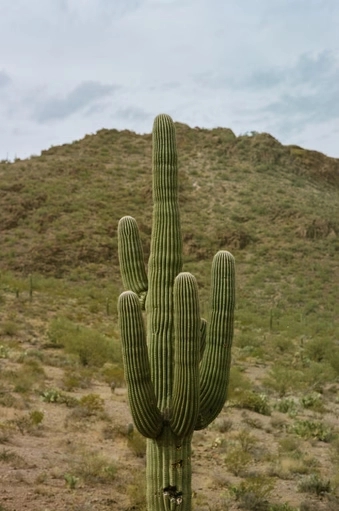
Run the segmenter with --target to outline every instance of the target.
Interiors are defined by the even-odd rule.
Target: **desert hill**
[[[179,190],[184,248],[184,270],[192,272],[198,280],[203,315],[208,301],[210,265],[215,251],[228,248],[235,256],[237,276],[237,305],[229,403],[213,426],[194,436],[193,482],[195,511],[306,511],[339,509],[339,398],[339,324],[338,301],[339,265],[339,160],[296,146],[285,146],[267,133],[251,133],[237,137],[229,128],[207,130],[176,123],[179,166]],[[79,511],[126,510],[145,511],[143,496],[139,490],[144,472],[144,440],[126,426],[130,420],[122,368],[116,305],[122,286],[119,272],[116,235],[119,218],[132,214],[139,224],[147,262],[150,241],[152,213],[151,180],[151,135],[104,129],[79,141],[51,148],[30,159],[0,162],[0,488],[0,511],[28,510]]]

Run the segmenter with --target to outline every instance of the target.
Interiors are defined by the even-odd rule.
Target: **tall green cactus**
[[[153,199],[154,203],[151,248],[147,275],[136,221],[130,215],[121,219],[118,228],[120,266],[124,287],[129,290],[121,294],[118,305],[124,364],[131,412],[137,429],[147,438],[147,503],[149,511],[165,511],[172,510],[189,511],[191,507],[191,441],[194,430],[203,429],[218,416],[226,400],[229,375],[235,298],[234,259],[230,252],[220,251],[215,255],[212,265],[212,283],[209,324],[200,318],[197,284],[193,275],[182,271],[182,243],[177,192],[177,159],[175,129],[172,119],[163,114],[156,117],[153,128]],[[144,327],[142,309],[146,309],[147,321],[147,336]]]

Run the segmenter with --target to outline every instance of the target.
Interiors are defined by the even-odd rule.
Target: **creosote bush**
[[[76,477],[80,478],[87,484],[93,484],[97,483],[106,484],[110,484],[115,479],[118,468],[117,463],[98,452],[89,450],[82,447],[72,455],[73,458],[71,464],[69,473]]]
[[[312,474],[304,478],[299,482],[298,488],[300,492],[309,493],[313,493],[319,496],[326,494],[331,492],[331,484],[330,480],[325,480],[321,478],[318,474]]]
[[[67,353],[73,354],[78,356],[80,361],[83,366],[91,365],[100,367],[109,362],[122,363],[120,346],[111,339],[100,333],[87,327],[76,324],[65,318],[60,318],[51,321],[48,331],[48,335],[51,342],[57,345],[62,345]]]

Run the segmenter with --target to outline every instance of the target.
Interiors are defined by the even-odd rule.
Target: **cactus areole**
[[[218,416],[226,400],[230,366],[235,296],[235,276],[233,255],[226,251],[218,251],[213,260],[209,318],[208,322],[200,318],[197,282],[193,275],[182,271],[182,242],[178,201],[177,153],[174,123],[168,115],[162,114],[155,118],[153,129],[153,223],[150,256],[146,273],[142,248],[136,221],[130,215],[121,219],[118,227],[119,249],[119,258],[123,283],[126,290],[120,295],[118,305],[125,374],[131,411],[136,428],[147,438],[147,470],[146,474],[148,511],[191,511],[191,441],[194,430],[203,429]],[[147,326],[145,331],[142,310],[146,310]]]

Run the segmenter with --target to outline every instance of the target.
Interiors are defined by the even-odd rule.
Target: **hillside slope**
[[[111,265],[117,266],[116,227],[120,217],[128,213],[136,217],[147,245],[151,226],[151,135],[139,135],[127,131],[101,130],[95,135],[88,135],[82,140],[41,152],[41,156],[0,165],[0,225],[2,240],[0,252],[2,268],[29,273],[35,271],[60,277],[80,267],[100,275],[111,273]],[[235,137],[231,130],[221,128],[212,130],[192,129],[185,125],[177,124],[177,132],[180,172],[180,195],[186,255],[196,260],[203,259],[219,248],[226,246],[236,250],[263,246],[272,251],[271,258],[279,251],[305,244],[311,247],[320,240],[329,249],[337,245],[339,230],[338,200],[339,186],[339,160],[293,146],[285,147],[268,134]]]
[[[293,146],[285,147],[267,133],[237,137],[228,129],[205,130],[177,124],[180,200],[184,246],[184,269],[197,277],[203,315],[208,297],[212,255],[221,248],[231,250],[236,259],[237,295],[234,342],[228,404],[212,426],[194,435],[193,484],[196,511],[238,510],[291,511],[337,511],[339,504],[339,326],[338,303],[339,263],[339,160]],[[152,204],[151,189],[151,135],[137,135],[129,131],[103,130],[74,143],[52,148],[26,160],[0,164],[0,481],[5,490],[0,497],[0,510],[33,509],[143,511],[144,443],[138,434],[130,436],[126,424],[130,420],[123,375],[116,306],[122,288],[118,265],[116,232],[119,218],[127,214],[135,217],[140,227],[147,262],[151,231]]]

